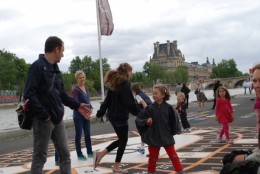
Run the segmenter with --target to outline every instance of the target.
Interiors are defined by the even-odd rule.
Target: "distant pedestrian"
[[[136,124],[138,129],[141,134],[142,141],[149,145],[148,146],[149,153],[148,168],[149,173],[156,173],[156,163],[158,159],[159,152],[161,147],[163,147],[167,153],[170,159],[175,171],[179,174],[184,174],[183,167],[176,152],[174,147],[175,141],[173,135],[177,134],[177,127],[176,116],[174,110],[172,106],[165,101],[170,99],[170,94],[168,90],[165,86],[160,85],[156,85],[153,89],[153,96],[154,102],[152,105],[148,106],[143,110],[139,113],[136,119]]]
[[[141,89],[140,85],[137,83],[136,83],[132,85],[132,89],[135,99],[135,100],[137,104],[140,109],[146,108],[147,106],[152,104],[152,102],[149,96],[146,95]],[[141,146],[137,148],[137,151],[142,154],[145,154],[145,149],[144,144],[141,140]]]
[[[182,84],[181,93],[182,91],[185,95],[185,101],[188,109],[189,101],[189,96],[190,90],[186,85],[186,83],[184,83]]]
[[[175,93],[176,97],[179,91],[180,92],[181,91],[181,87],[182,87],[180,82],[178,82],[175,88]]]
[[[106,148],[100,151],[94,152],[94,168],[97,167],[104,156],[113,150],[117,148],[117,151],[114,165],[113,166],[113,173],[127,173],[128,171],[120,168],[121,160],[123,156],[127,143],[128,139],[128,135],[129,125],[128,127],[129,112],[136,116],[140,110],[137,106],[134,99],[129,81],[132,75],[132,67],[127,63],[121,63],[117,69],[108,71],[105,76],[104,80],[105,84],[109,87],[106,97],[100,108],[97,112],[97,117],[102,117],[106,112],[108,110],[107,116],[111,124],[114,129],[118,139],[109,144]]]
[[[229,135],[229,123],[233,122],[234,118],[234,111],[231,105],[231,101],[230,103],[231,98],[229,93],[227,89],[225,87],[221,86],[217,89],[216,94],[217,94],[216,107],[216,111],[215,109],[216,118],[219,124],[222,124],[222,128],[219,135],[217,139],[217,142],[222,142],[224,141],[222,138],[225,133],[226,140],[225,141],[225,142],[231,144],[232,142]]]
[[[219,87],[222,86],[222,85],[219,80],[216,80],[212,83],[214,83],[213,92],[214,101],[213,99],[213,105],[211,109],[215,109],[216,103],[216,92]]]
[[[207,97],[205,95],[204,90],[205,92],[205,87],[204,80],[199,80],[198,87],[197,86],[199,93],[198,91],[197,98],[199,108],[199,112],[204,111],[205,105],[206,100],[207,102]]]
[[[178,112],[180,116],[181,122],[184,130],[188,132],[191,132],[191,128],[187,118],[187,114],[186,109],[187,109],[187,105],[185,101],[185,94],[183,92],[179,92],[177,95],[177,104],[176,109]]]
[[[249,93],[250,95],[252,92],[252,81],[248,80],[247,80],[245,81],[244,81],[242,85],[244,89],[244,94],[246,94],[246,90],[248,87]]]

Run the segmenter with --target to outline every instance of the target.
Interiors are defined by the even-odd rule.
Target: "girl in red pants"
[[[170,99],[170,94],[167,88],[161,85],[158,85],[153,88],[153,95],[154,103],[148,106],[139,113],[136,119],[136,125],[139,132],[144,143],[148,144],[149,155],[148,166],[148,173],[156,173],[156,163],[158,159],[159,152],[161,147],[164,147],[174,167],[175,171],[179,174],[184,174],[183,167],[180,162],[179,158],[176,152],[174,147],[175,141],[173,135],[177,134],[179,126],[179,121],[176,117],[175,113],[172,106],[165,101]]]
[[[229,123],[233,122],[234,118],[233,113],[234,115],[234,111],[231,105],[231,101],[230,103],[231,98],[229,93],[227,89],[225,87],[221,86],[217,89],[216,93],[217,97],[216,104],[215,112],[218,123],[223,125],[219,135],[217,139],[217,142],[222,142],[226,141],[226,143],[231,144],[232,142],[229,135]],[[222,140],[224,133],[226,137],[226,140]]]

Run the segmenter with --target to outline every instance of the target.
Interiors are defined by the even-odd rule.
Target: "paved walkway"
[[[227,153],[234,149],[254,149],[257,145],[256,133],[255,128],[243,127],[245,128],[237,127],[232,127],[231,132],[231,137],[234,141],[234,144],[218,143],[215,141],[219,131],[219,127],[209,127],[201,129],[195,127],[191,133],[184,133],[175,136],[176,143],[175,147],[183,165],[185,170],[189,174],[215,174],[219,173],[222,167],[221,158]],[[122,161],[122,168],[129,170],[129,173],[138,174],[147,174],[147,163],[148,159],[146,156],[136,152],[136,148],[140,145],[140,138],[137,132],[131,131],[129,134],[129,140]],[[0,156],[0,173],[8,174],[12,174],[16,173],[25,174],[29,173],[30,167],[32,148],[6,154]],[[106,174],[111,173],[111,169],[115,158],[116,151],[113,151],[103,158],[99,166],[95,171],[93,168],[93,159],[89,158],[85,161],[79,161],[77,158],[74,145],[74,140],[69,140],[69,146],[71,150],[72,168],[73,174],[82,174],[87,173]],[[175,173],[166,153],[163,148],[161,148],[160,155],[157,165],[157,173],[163,174],[170,173]],[[114,139],[116,139],[116,135],[114,133],[110,134],[107,134],[92,136],[93,150],[103,149]],[[55,164],[54,159],[54,149],[53,145],[50,145],[48,158],[44,169],[45,173],[54,174],[58,172],[58,168]],[[147,146],[146,148],[146,154],[147,152]]]
[[[175,147],[187,174],[218,174],[222,167],[222,162],[221,160],[224,155],[234,149],[247,149],[252,150],[257,147],[257,140],[255,127],[250,127],[232,126],[230,130],[230,135],[234,142],[233,144],[220,143],[216,143],[216,138],[219,132],[219,127],[193,127],[193,131],[190,133],[184,132],[181,134],[175,136],[176,143]],[[129,170],[129,173],[136,174],[147,174],[147,163],[148,159],[146,156],[136,152],[136,148],[140,145],[140,137],[136,131],[130,131],[128,144],[122,160],[122,168]],[[1,155],[0,156],[0,173],[9,174],[19,173],[22,174],[28,174],[30,170],[30,165],[32,153],[32,148],[27,149]],[[102,174],[106,174],[111,173],[111,169],[114,162],[116,151],[113,151],[103,158],[99,167],[95,170],[93,170],[93,160],[91,157],[86,161],[78,161],[75,150],[74,139],[69,139],[69,146],[71,151],[72,167],[72,174],[79,174],[91,173]],[[105,134],[93,136],[91,137],[93,145],[93,150],[104,149],[112,140],[116,139],[116,135],[113,133],[109,134]],[[162,174],[171,173],[175,173],[166,153],[162,147],[157,165],[157,173]],[[46,174],[56,174],[59,170],[54,161],[54,149],[53,145],[50,145],[47,162],[44,169]],[[213,117],[212,112],[206,111],[201,113],[193,112],[189,112],[188,118],[196,120],[205,120]],[[256,119],[253,111],[240,117]]]

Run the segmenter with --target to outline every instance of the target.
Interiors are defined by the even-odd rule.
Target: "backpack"
[[[174,110],[175,120],[175,125],[173,125],[173,130],[172,131],[173,135],[176,135],[181,134],[181,128],[180,119],[178,118],[180,118],[179,114],[175,108],[173,107],[175,106],[172,106],[173,112]]]
[[[225,165],[224,166],[221,171],[220,174],[257,174],[258,169],[259,167],[259,163],[255,161],[248,161],[246,160],[244,161],[229,163]]]
[[[228,154],[224,155],[224,156],[222,160],[223,165],[227,164],[228,163],[232,163],[234,158],[235,158],[235,156],[244,154],[248,156],[253,153],[252,150],[233,150]]]
[[[33,117],[32,113],[28,110],[27,102],[28,104],[29,100],[27,101],[26,102],[23,96],[23,95],[22,93],[19,97],[18,101],[18,105],[15,111],[17,112],[17,114],[18,124],[21,129],[30,130],[31,130],[33,121]]]

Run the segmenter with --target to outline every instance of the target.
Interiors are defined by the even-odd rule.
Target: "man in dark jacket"
[[[60,174],[71,174],[71,164],[70,153],[67,142],[67,137],[63,121],[64,109],[63,104],[73,109],[77,109],[86,119],[90,119],[91,111],[86,104],[76,102],[75,100],[67,95],[65,91],[62,79],[62,75],[57,64],[63,56],[64,48],[64,44],[62,40],[55,36],[50,36],[45,43],[45,54],[40,54],[38,59],[30,66],[24,92],[24,98],[29,99],[28,108],[33,116],[33,136],[34,140],[33,145],[33,152],[31,168],[31,173],[36,174],[43,174],[43,168],[47,158],[49,140],[51,139],[60,157]]]

